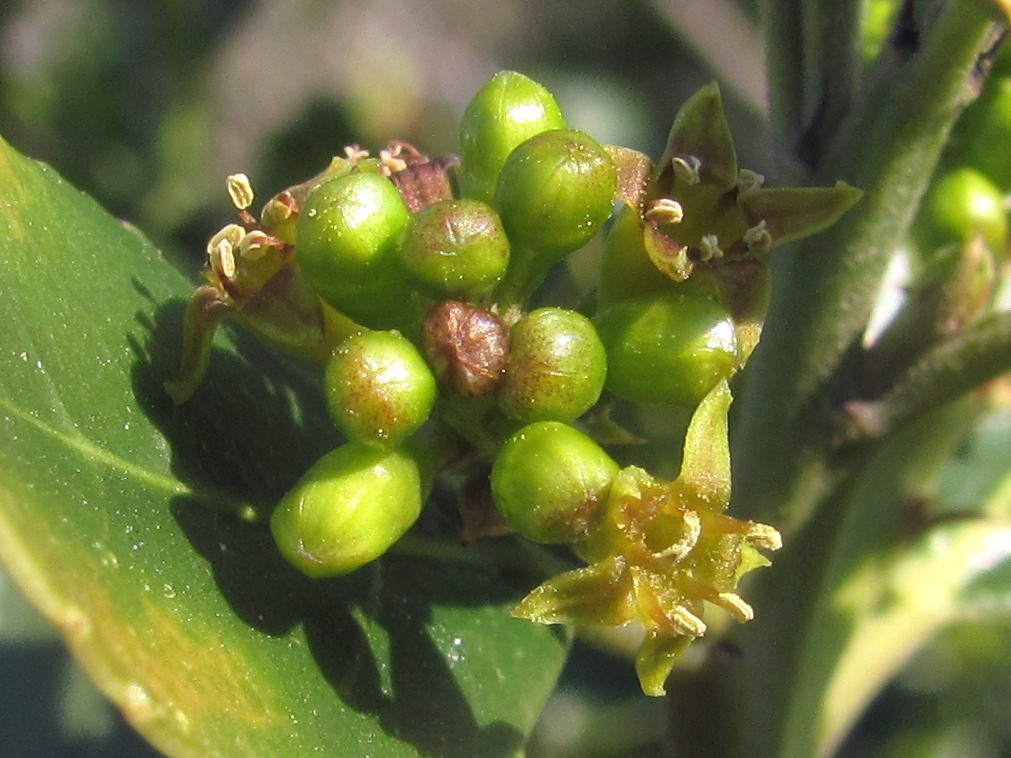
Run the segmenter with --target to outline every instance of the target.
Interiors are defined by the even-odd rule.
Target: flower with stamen
[[[542,623],[568,623],[618,625],[639,621],[646,633],[637,655],[636,667],[644,693],[663,695],[665,682],[677,659],[691,641],[708,631],[703,618],[706,604],[718,606],[739,622],[751,621],[754,611],[736,592],[742,575],[769,562],[758,550],[775,550],[781,546],[781,538],[775,528],[725,515],[730,497],[730,465],[726,418],[732,396],[725,380],[710,392],[695,411],[686,436],[681,472],[675,481],[665,482],[634,466],[620,470],[611,483],[602,524],[575,548],[590,565],[557,576],[533,590],[514,611],[514,615]]]

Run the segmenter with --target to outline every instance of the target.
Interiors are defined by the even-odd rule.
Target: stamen
[[[219,246],[222,241],[227,241],[230,248],[238,245],[246,232],[244,228],[237,224],[231,223],[223,227],[216,233],[212,237],[207,244],[206,251],[210,256]]]
[[[223,238],[210,254],[210,264],[214,272],[220,277],[226,280],[232,280],[236,272],[236,266],[233,251],[233,247],[229,240]]]
[[[228,175],[226,182],[227,190],[231,200],[235,208],[240,211],[245,210],[250,207],[254,198],[254,194],[247,176],[243,173]]]
[[[659,224],[675,224],[679,223],[683,220],[684,214],[683,206],[677,201],[671,198],[659,198],[653,202],[644,214],[644,218],[649,221]]]
[[[747,247],[748,251],[753,254],[762,254],[766,252],[771,248],[773,240],[771,235],[767,228],[766,222],[763,218],[758,224],[747,229],[742,238]]]
[[[348,160],[354,163],[369,157],[369,152],[357,144],[352,144],[344,147],[345,154]]]
[[[683,181],[691,185],[697,184],[701,181],[700,172],[702,162],[698,157],[691,155],[685,156],[677,156],[672,159],[672,167],[676,176]]]
[[[782,538],[780,534],[776,529],[769,525],[758,523],[753,523],[745,535],[745,539],[749,545],[757,549],[768,550],[772,551],[779,550],[782,546]]]
[[[757,189],[764,183],[765,177],[759,173],[746,169],[740,169],[738,174],[737,183],[738,195],[742,195]]]
[[[700,242],[701,257],[702,261],[718,260],[722,258],[724,254],[723,250],[719,247],[719,240],[716,234],[708,234],[702,236]]]
[[[275,246],[276,239],[259,230],[253,230],[244,235],[240,241],[238,247],[241,256],[249,260],[257,260],[263,257],[268,248]]]
[[[676,606],[669,618],[671,622],[677,629],[679,633],[695,637],[702,637],[705,633],[707,628],[705,623],[697,616],[683,606]]]
[[[718,594],[718,605],[726,610],[730,613],[739,621],[743,623],[754,619],[754,609],[736,593],[722,592]]]

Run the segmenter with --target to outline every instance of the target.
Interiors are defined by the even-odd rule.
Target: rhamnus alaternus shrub
[[[227,225],[208,243],[205,279],[189,306],[180,375],[166,386],[178,403],[194,393],[205,370],[213,331],[226,318],[248,327],[270,344],[319,366],[330,413],[348,442],[319,460],[277,506],[270,525],[280,552],[298,569],[313,577],[340,575],[378,558],[415,524],[435,476],[469,480],[460,497],[494,502],[506,525],[524,540],[571,546],[572,559],[587,564],[549,577],[517,605],[515,615],[542,623],[641,625],[644,635],[636,665],[644,692],[659,695],[679,654],[708,629],[707,607],[716,607],[742,623],[755,613],[739,592],[739,581],[782,543],[775,527],[729,516],[731,481],[727,418],[733,379],[758,343],[770,295],[767,257],[776,244],[826,229],[859,199],[860,192],[842,183],[830,188],[765,188],[762,176],[739,166],[717,87],[705,87],[682,106],[658,163],[631,149],[600,144],[587,134],[568,127],[551,92],[519,73],[500,72],[482,88],[463,114],[459,156],[430,159],[408,144],[394,141],[376,157],[352,145],[321,174],[270,199],[258,219],[250,213],[253,191],[243,174],[227,180],[240,222]],[[678,478],[666,481],[637,466],[624,466],[591,419],[598,404],[622,402],[681,407],[691,413]],[[603,234],[598,287],[576,311],[571,304],[529,305],[549,269]],[[962,235],[978,229],[995,242],[1007,232],[983,210],[967,222],[940,216],[936,222]],[[968,194],[984,192],[976,177],[956,177]]]

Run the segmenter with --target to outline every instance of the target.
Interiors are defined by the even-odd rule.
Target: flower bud
[[[410,280],[424,294],[437,299],[475,299],[488,292],[502,279],[509,261],[509,243],[495,209],[480,201],[464,200],[444,200],[428,206],[413,215],[405,227],[400,243],[401,262]]]
[[[434,405],[437,393],[436,381],[424,359],[411,342],[396,331],[373,331],[351,336],[336,349],[327,365],[325,375],[325,393],[331,415],[336,425],[349,440],[389,448],[397,447],[415,432],[428,418]]]
[[[554,96],[543,86],[522,74],[511,71],[500,71],[479,90],[465,110],[461,124],[461,187],[464,197],[492,202],[499,173],[509,154],[523,141],[543,131],[566,128],[564,118]]]
[[[606,351],[590,320],[577,312],[555,307],[544,307],[526,314],[511,328],[509,361],[499,391],[500,406],[510,416],[522,422],[545,421],[571,421],[585,413],[597,400],[603,388],[606,371]]]
[[[722,379],[730,376],[737,367],[738,343],[733,321],[724,308],[715,300],[701,295],[675,292],[658,294],[622,302],[598,314],[593,320],[607,351],[607,388],[619,396],[633,402],[695,405]]]
[[[493,464],[491,479],[492,493],[497,506],[515,531],[528,539],[544,543],[569,543],[584,539],[601,521],[610,484],[620,467],[592,439],[570,426],[556,422],[537,422],[524,427],[503,445]]]
[[[396,246],[397,239],[410,214],[394,183],[381,174],[357,172],[326,181],[311,191],[297,220],[297,260],[310,283],[324,300],[338,310],[370,328],[388,328],[403,325],[405,305],[411,302],[411,289],[399,264]]]
[[[608,153],[587,134],[574,130],[554,130],[539,134],[523,142],[512,152],[502,168],[496,188],[495,201],[512,244],[533,250],[545,261],[554,262],[586,244],[600,229],[611,213],[617,178],[616,170]]]
[[[270,527],[279,549],[286,559],[307,576],[318,578],[345,574],[381,556],[407,531],[420,515],[423,500],[421,476],[417,462],[405,452],[383,450],[356,443],[349,443],[323,456],[282,499],[271,517]]]

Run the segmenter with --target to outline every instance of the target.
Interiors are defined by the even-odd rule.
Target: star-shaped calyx
[[[749,259],[762,260],[773,246],[822,231],[832,224],[861,197],[862,192],[841,182],[830,188],[765,188],[761,174],[738,167],[736,151],[717,84],[709,84],[691,97],[677,113],[663,154],[644,193],[642,205],[646,249],[655,265],[672,279],[682,282],[701,263]]]
[[[654,167],[646,156],[627,149],[615,149],[611,155],[619,170],[619,194],[622,204],[606,246],[599,291],[601,304],[605,306],[625,298],[654,292],[691,279],[692,288],[718,297],[744,332],[745,358],[756,342],[768,303],[768,273],[765,259],[775,246],[825,230],[858,201],[863,192],[839,181],[832,187],[764,187],[764,176],[738,166],[737,155],[717,84],[703,87],[685,103],[676,116],[663,155]]]
[[[732,399],[727,381],[721,381],[697,407],[687,431],[681,472],[674,481],[662,481],[635,466],[622,469],[613,481],[607,498],[603,523],[576,550],[590,565],[557,576],[534,589],[514,610],[514,615],[542,623],[621,625],[639,621],[646,633],[637,655],[636,667],[644,693],[664,695],[664,684],[678,657],[694,639],[705,634],[704,608],[707,603],[718,606],[742,623],[753,618],[752,607],[737,594],[738,581],[746,573],[769,563],[759,550],[776,550],[782,545],[779,533],[771,526],[732,518],[724,513],[730,501],[730,461],[727,437],[727,413]]]

